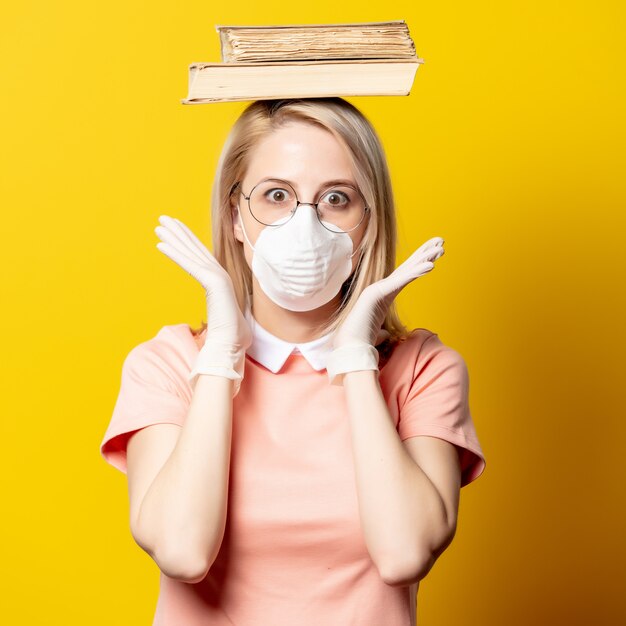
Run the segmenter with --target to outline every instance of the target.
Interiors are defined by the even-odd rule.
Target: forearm
[[[369,553],[386,581],[413,580],[430,570],[436,550],[447,542],[448,532],[445,506],[438,492],[428,477],[411,457],[399,437],[390,415],[375,371],[358,371],[345,374],[343,384],[346,395],[350,422],[357,491],[362,528]]]
[[[189,410],[174,450],[146,493],[140,508],[138,525],[142,539],[157,562],[174,571],[201,572],[208,569],[217,556],[223,537],[226,522],[232,429],[232,380],[218,376],[200,375],[197,380]]]

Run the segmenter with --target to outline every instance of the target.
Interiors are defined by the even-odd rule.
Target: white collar
[[[306,343],[293,343],[280,339],[261,326],[252,316],[250,308],[246,308],[245,317],[249,324],[253,333],[253,340],[251,346],[246,350],[247,354],[274,373],[278,373],[292,353],[301,353],[314,370],[320,371],[325,369],[328,355],[331,350],[330,340],[332,332]]]

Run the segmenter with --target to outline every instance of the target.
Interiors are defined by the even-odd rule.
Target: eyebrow
[[[335,185],[346,185],[357,188],[355,187],[357,186],[356,182],[346,179],[333,179],[335,180],[330,180],[323,183],[318,187],[318,191],[323,190]],[[273,180],[288,183],[295,189],[296,183],[291,181],[287,179],[283,179],[278,177],[267,177],[262,179],[258,182],[263,182]]]

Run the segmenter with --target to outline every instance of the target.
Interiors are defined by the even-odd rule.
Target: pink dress
[[[204,580],[191,585],[160,574],[160,591],[152,626],[320,626],[415,626],[418,585],[393,587],[384,583],[366,548],[360,525],[348,416],[343,387],[330,386],[324,364],[329,345],[326,337],[297,346],[276,338],[258,324],[253,324],[254,342],[246,354],[245,375],[239,394],[233,399],[233,431],[227,526],[219,554]],[[428,329],[418,329],[411,338],[397,346],[388,362],[382,366],[379,380],[390,414],[401,440],[420,435],[434,436],[453,443],[460,454],[463,487],[480,476],[486,465],[470,412],[468,372],[463,358]],[[100,448],[105,460],[126,474],[126,445],[132,433],[155,422],[183,425],[193,393],[187,379],[205,335],[193,336],[187,323],[162,327],[156,336],[134,347],[125,359],[119,396]]]

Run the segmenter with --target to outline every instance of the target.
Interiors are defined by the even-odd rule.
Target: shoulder
[[[126,445],[131,434],[146,426],[158,423],[183,424],[191,399],[191,392],[187,378],[196,347],[189,326],[185,324],[163,326],[155,335],[137,344],[128,352],[122,365],[121,385],[111,418],[100,446],[101,452],[105,460],[126,473]]]
[[[123,374],[149,382],[156,382],[168,379],[179,379],[183,377],[190,371],[199,348],[197,339],[193,334],[188,324],[181,323],[163,326],[155,335],[139,343],[132,347],[125,358],[123,365]]]
[[[415,328],[405,337],[394,344],[390,352],[389,363],[398,363],[404,366],[412,364],[417,365],[419,364],[424,365],[429,361],[435,358],[441,361],[454,361],[463,360],[459,352],[442,340],[437,332],[424,328]]]
[[[406,390],[415,384],[437,376],[452,377],[463,380],[467,378],[467,368],[463,356],[453,347],[442,340],[437,332],[424,328],[415,328],[405,337],[394,344],[381,370],[387,380],[397,381]]]

